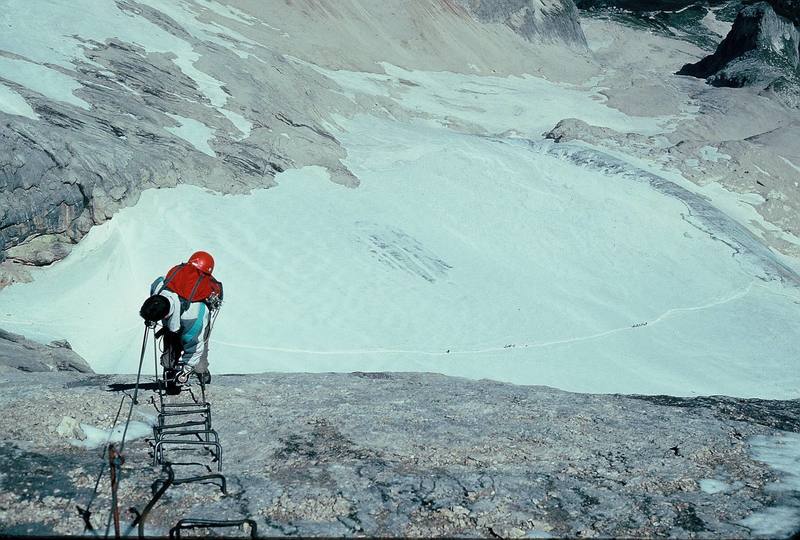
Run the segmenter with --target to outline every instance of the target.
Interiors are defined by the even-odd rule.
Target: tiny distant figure
[[[173,381],[180,385],[185,384],[194,372],[202,384],[209,384],[211,379],[208,367],[208,343],[212,327],[222,303],[223,295],[222,283],[213,277],[214,258],[203,250],[192,254],[187,262],[175,266],[152,283],[150,291],[151,295],[141,308],[140,315],[152,325],[161,320],[162,328],[156,335],[162,337],[163,350],[161,363],[165,371],[165,382]]]

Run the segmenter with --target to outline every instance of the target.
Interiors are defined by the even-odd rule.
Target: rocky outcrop
[[[767,0],[777,14],[791,21],[796,25],[800,25],[800,0]]]
[[[790,2],[776,2],[779,14],[768,2],[759,2],[741,9],[728,36],[721,42],[715,53],[695,63],[684,65],[677,74],[705,78],[711,85],[737,87],[760,85],[783,96],[789,102],[800,106],[800,92],[797,87],[800,77],[800,30],[794,21],[798,16]],[[790,20],[780,14],[794,14]]]
[[[535,41],[544,40],[566,43],[582,49],[586,49],[586,39],[581,28],[577,9],[573,0],[457,0],[453,0],[465,8],[481,22],[498,23],[505,24],[527,39]]]
[[[70,344],[65,341],[55,341],[48,345],[43,345],[27,339],[20,335],[0,330],[0,366],[26,372],[72,371],[83,373],[95,373],[87,362],[71,349]]]
[[[135,203],[142,190],[188,183],[230,194],[273,185],[275,173],[312,164],[329,169],[333,182],[355,187],[359,182],[342,162],[345,154],[332,132],[336,115],[393,114],[398,107],[391,99],[343,95],[338,85],[314,69],[311,63],[332,69],[379,70],[378,61],[415,69],[531,72],[533,46],[511,30],[529,39],[563,40],[586,45],[572,0],[464,2],[480,21],[506,23],[507,33],[477,23],[457,4],[428,0],[381,2],[367,8],[355,1],[258,2],[244,10],[215,3],[187,2],[179,5],[120,0],[107,4],[105,23],[90,25],[48,12],[37,27],[59,26],[64,32],[29,39],[26,10],[11,10],[0,46],[0,92],[18,101],[18,106],[0,106],[0,260],[40,266],[62,259],[91,227],[105,221],[121,208]],[[53,84],[38,84],[31,73],[54,80]],[[0,283],[13,279],[15,272],[1,272]],[[510,48],[523,50],[508,60]]]
[[[223,448],[223,469],[230,493],[223,497],[215,486],[194,484],[173,487],[147,518],[147,534],[164,535],[181,517],[255,518],[261,535],[404,537],[459,536],[496,537],[716,537],[789,537],[797,524],[768,519],[790,511],[796,491],[774,489],[790,472],[773,469],[760,460],[759,447],[777,454],[800,429],[800,402],[792,401],[574,394],[553,389],[414,373],[357,373],[345,374],[275,374],[215,376],[209,395]],[[79,534],[84,526],[74,507],[86,507],[102,460],[85,446],[102,442],[94,428],[109,429],[121,395],[106,391],[134,381],[132,376],[94,377],[55,373],[36,376],[0,374],[0,404],[6,421],[0,424],[0,524],[0,534]],[[160,471],[151,466],[150,447],[144,439],[127,442],[120,494],[121,507],[142,509],[151,496],[151,483]],[[108,516],[110,490],[105,476],[92,507],[95,528]],[[149,400],[153,390],[142,390],[133,417],[138,423],[156,414]],[[124,528],[133,516],[123,513]]]
[[[622,148],[627,153],[653,162],[657,161],[680,172],[683,177],[701,186],[708,183],[710,179],[725,179],[725,189],[761,198],[756,202],[750,203],[767,222],[778,225],[781,229],[773,230],[749,222],[750,230],[769,246],[791,256],[800,256],[800,246],[780,231],[787,231],[796,236],[800,233],[800,199],[797,194],[795,162],[800,162],[800,154],[796,142],[800,132],[800,123],[790,123],[762,134],[739,138],[731,136],[722,141],[712,139],[705,133],[693,134],[677,131],[666,137],[619,132],[605,127],[595,126],[574,118],[562,120],[542,136],[557,143],[581,141],[617,152]],[[739,113],[743,112],[740,102],[732,102],[727,106]],[[714,105],[721,108],[725,102],[719,99]],[[756,104],[754,114],[765,111]],[[713,137],[720,137],[719,133],[712,133]],[[713,124],[708,129],[716,129]]]
[[[581,10],[581,16],[614,20],[630,27],[637,28],[667,37],[690,42],[706,50],[713,51],[727,32],[726,26],[730,26],[742,4],[742,0],[663,0],[643,2],[635,0],[577,0],[576,4]]]
[[[39,96],[11,83],[31,104],[37,119],[0,115],[0,184],[0,257],[26,264],[43,265],[62,259],[92,226],[108,220],[118,209],[135,203],[143,189],[189,183],[228,193],[240,193],[253,188],[274,186],[273,176],[284,169],[301,164],[326,163],[344,183],[349,173],[335,158],[344,155],[333,138],[316,125],[316,121],[292,106],[298,101],[289,97],[278,99],[280,83],[275,85],[274,101],[251,106],[248,114],[259,117],[259,124],[252,127],[247,140],[229,118],[229,109],[214,106],[199,86],[163,55],[148,54],[132,44],[111,41],[90,51],[85,62],[76,61],[82,87],[78,94],[93,106],[87,109]],[[284,152],[273,139],[281,134],[297,134],[299,141]],[[284,71],[295,80],[314,79],[312,74],[299,75],[288,65]],[[249,67],[240,61],[237,76],[242,76]],[[298,159],[309,146],[316,148]],[[185,123],[193,129],[182,132]],[[198,49],[209,45],[197,42]],[[280,130],[273,135],[271,125]],[[224,59],[225,52],[216,51]]]
[[[683,10],[695,6],[718,6],[732,3],[731,0],[654,0],[643,2],[639,0],[576,0],[577,6],[581,9],[604,8],[616,8],[639,12],[646,12],[650,13],[662,11],[672,11]]]

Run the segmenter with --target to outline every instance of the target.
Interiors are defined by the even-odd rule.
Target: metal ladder
[[[166,474],[166,478],[160,477],[151,484],[152,497],[144,509],[134,520],[134,525],[138,525],[139,538],[144,538],[144,524],[149,512],[168,489],[173,486],[192,483],[214,484],[219,487],[223,495],[227,495],[227,481],[222,472],[222,449],[217,431],[212,428],[211,404],[207,401],[205,384],[199,379],[200,393],[199,399],[191,390],[191,386],[183,386],[177,394],[166,390],[176,383],[169,378],[168,371],[162,368],[157,390],[159,401],[157,423],[153,427],[153,465],[162,465],[162,472]],[[256,522],[249,518],[230,520],[223,520],[199,518],[185,518],[178,521],[169,531],[170,538],[181,538],[181,531],[200,528],[223,528],[240,527],[245,524],[249,525],[251,538],[256,538],[257,532]],[[211,460],[206,464],[193,462],[183,463],[167,459],[167,454],[175,454],[202,449]],[[209,474],[176,477],[176,467],[203,465]],[[179,395],[184,389],[188,390],[192,401],[170,401],[169,396]],[[216,473],[211,469],[216,463]]]

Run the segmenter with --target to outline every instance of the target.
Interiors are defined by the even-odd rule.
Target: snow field
[[[535,76],[507,77],[479,76],[447,72],[429,72],[404,69],[385,62],[379,63],[385,74],[379,74],[327,69],[295,58],[288,59],[312,68],[339,84],[344,95],[351,96],[361,93],[390,97],[409,110],[430,115],[439,125],[455,119],[478,126],[489,133],[496,134],[512,131],[529,138],[538,138],[561,120],[567,118],[579,118],[589,123],[622,131],[653,135],[668,131],[676,116],[644,117],[629,116],[604,104],[608,99],[599,92],[603,89],[590,80],[583,86],[554,82]]]
[[[212,336],[211,363],[213,372],[312,371],[426,371],[591,392],[718,394],[780,398],[796,397],[800,386],[796,369],[798,290],[777,281],[765,281],[723,244],[684,220],[685,205],[645,185],[533,152],[529,148],[423,125],[404,125],[363,116],[350,123],[340,138],[348,150],[347,164],[363,182],[353,190],[329,182],[325,169],[309,168],[281,173],[278,187],[246,196],[217,196],[192,187],[144,192],[139,203],[92,230],[66,261],[37,273],[34,283],[13,286],[0,293],[0,326],[39,339],[65,338],[100,372],[135,372],[143,326],[137,314],[151,281],[198,248],[210,250],[217,259],[217,275],[226,285],[226,302]]]

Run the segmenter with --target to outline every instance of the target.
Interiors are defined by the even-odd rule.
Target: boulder
[[[68,342],[64,341],[55,341],[48,345],[43,345],[27,339],[23,336],[0,329],[0,365],[8,366],[21,371],[32,372],[67,371],[86,373],[95,373],[86,361],[72,350]]]
[[[79,422],[75,419],[69,416],[64,416],[61,421],[55,429],[56,433],[60,436],[65,438],[72,439],[85,440],[87,436],[81,427]]]

